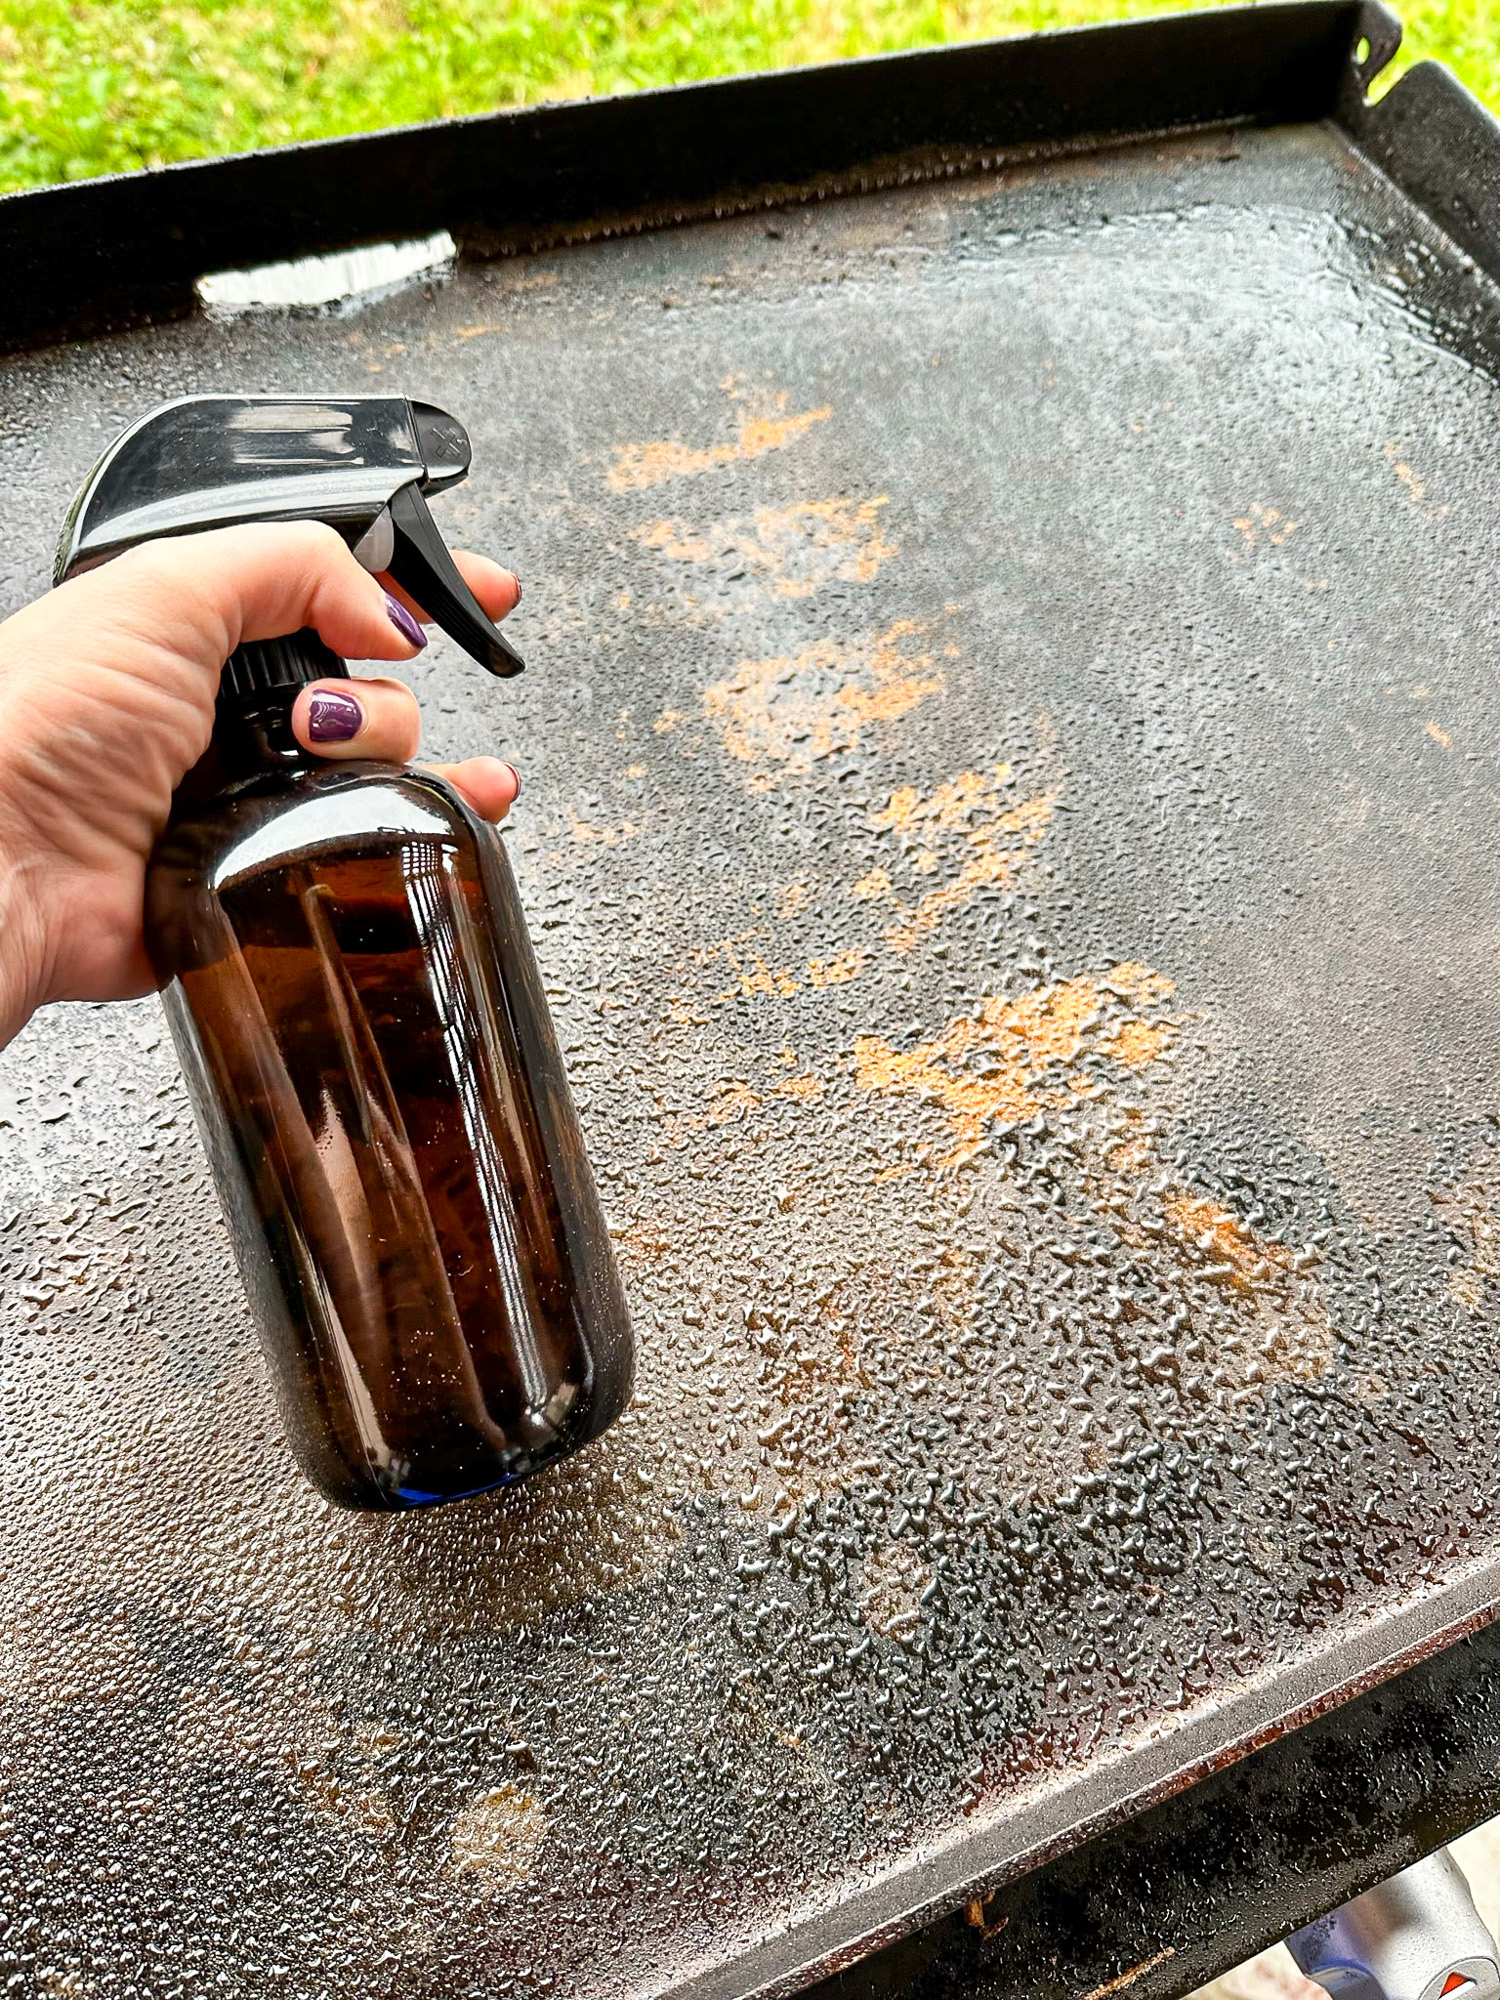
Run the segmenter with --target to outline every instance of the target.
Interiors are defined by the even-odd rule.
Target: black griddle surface
[[[1484,1615],[1495,1598],[1500,1296],[1496,827],[1500,443],[1493,285],[1330,124],[1203,133],[487,263],[339,316],[200,319],[45,350],[4,363],[0,551],[7,608],[41,591],[66,500],[103,441],[162,397],[209,390],[398,391],[453,407],[474,433],[475,475],[437,508],[450,539],[509,559],[525,581],[523,681],[494,685],[440,641],[414,667],[432,754],[513,753],[527,782],[507,832],[639,1324],[641,1388],[618,1431],[558,1474],[507,1496],[401,1520],[337,1514],[302,1485],[284,1449],[157,1005],[51,1009],[0,1061],[4,1596],[0,1611],[0,1892],[16,1967],[98,1996],[736,1993],[786,1978],[1009,1869]]]

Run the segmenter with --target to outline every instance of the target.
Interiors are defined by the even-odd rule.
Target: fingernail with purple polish
[[[519,797],[522,785],[521,774],[513,764],[506,763],[506,768],[511,772],[515,786],[515,795]]]
[[[427,646],[427,637],[421,625],[402,603],[386,593],[387,614],[392,625],[407,642],[419,650]]]
[[[308,715],[308,735],[313,743],[336,743],[349,741],[359,732],[364,720],[363,710],[357,700],[343,693],[320,689],[310,697]]]

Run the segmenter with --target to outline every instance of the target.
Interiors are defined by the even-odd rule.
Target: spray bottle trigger
[[[498,676],[509,677],[523,670],[524,660],[484,612],[461,575],[415,483],[399,488],[380,518],[389,523],[391,542],[389,557],[381,566],[413,601],[479,663]],[[354,551],[364,560],[362,551],[381,525],[378,519]]]

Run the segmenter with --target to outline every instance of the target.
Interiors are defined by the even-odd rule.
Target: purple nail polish
[[[351,695],[320,688],[310,699],[308,715],[308,735],[313,743],[347,742],[357,734],[364,721],[362,706]]]
[[[420,650],[427,646],[427,637],[421,625],[405,606],[387,593],[386,598],[387,611],[390,622],[402,637],[410,644]]]

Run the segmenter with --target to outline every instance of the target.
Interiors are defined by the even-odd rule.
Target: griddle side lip
[[[1416,66],[1380,101],[1367,105],[1358,91],[1349,93],[1339,117],[1358,151],[1381,170],[1492,278],[1500,279],[1500,124],[1443,65],[1428,60]]]
[[[962,157],[1236,124],[1302,123],[1334,115],[1347,94],[1361,37],[1373,46],[1358,75],[1364,83],[1400,37],[1381,0],[1280,0],[1280,4],[1235,7],[909,52],[568,104],[548,105],[68,184],[0,197],[0,239],[10,280],[0,307],[0,345],[14,349],[193,311],[193,281],[206,273],[446,230],[475,243],[584,233],[592,218],[643,214],[649,227],[683,210],[754,205],[754,191],[812,187],[876,161],[946,149]]]
[[[653,2000],[785,2000],[872,1957],[886,1947],[929,1931],[955,1911],[1109,1832],[1113,1828],[1356,1699],[1409,1675],[1500,1619],[1500,1570],[1485,1560],[1440,1589],[1357,1625],[1274,1680],[1269,1690],[1251,1687],[1205,1707],[1181,1729],[1086,1770],[1074,1782],[1010,1807],[993,1821],[814,1913],[758,1947],[654,1991]],[[1116,1776],[1124,1760],[1138,1776],[1128,1793],[1120,1793]]]

